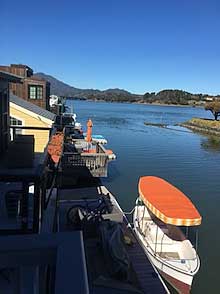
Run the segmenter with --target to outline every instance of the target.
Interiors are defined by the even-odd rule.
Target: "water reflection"
[[[220,138],[219,136],[215,136],[211,135],[213,136],[209,136],[201,140],[201,146],[204,150],[209,151],[216,152],[220,152]]]

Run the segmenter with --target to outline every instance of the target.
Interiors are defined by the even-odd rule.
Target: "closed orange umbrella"
[[[48,149],[47,150],[51,157],[54,163],[58,163],[61,157],[62,153],[62,148],[63,144],[64,136],[62,132],[58,132],[54,135],[53,135],[48,145]]]
[[[93,124],[91,119],[89,119],[87,123],[87,133],[86,140],[87,142],[91,142],[92,140],[92,128]]]

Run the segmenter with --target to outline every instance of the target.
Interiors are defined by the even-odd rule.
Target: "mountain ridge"
[[[45,79],[46,80],[51,83],[51,94],[57,95],[60,96],[68,96],[73,97],[76,95],[86,95],[104,93],[115,93],[117,94],[122,93],[128,95],[135,95],[123,89],[115,88],[110,88],[105,90],[93,89],[82,89],[71,86],[68,84],[50,75],[46,74],[42,72],[38,72],[34,74],[34,76]]]
[[[33,75],[35,76],[44,79],[50,82],[51,88],[51,94],[62,96],[75,99],[83,99],[96,101],[98,100],[102,101],[115,102],[120,102],[153,103],[163,104],[186,105],[201,105],[205,103],[206,99],[212,97],[220,99],[220,95],[213,96],[206,94],[193,94],[189,92],[181,90],[175,89],[168,89],[162,90],[157,93],[153,92],[149,93],[147,92],[143,95],[134,94],[127,91],[123,89],[116,88],[103,90],[93,89],[82,89],[71,86],[57,79],[50,75],[40,72]]]

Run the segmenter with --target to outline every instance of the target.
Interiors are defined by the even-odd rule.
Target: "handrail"
[[[28,281],[28,287],[25,289],[27,294],[28,293],[36,292],[33,289],[37,289],[36,293],[47,294],[45,293],[66,294],[70,294],[70,289],[74,288],[75,292],[85,294],[89,293],[87,266],[86,264],[85,253],[83,242],[82,232],[76,230],[74,233],[70,232],[65,232],[53,234],[36,234],[16,236],[11,236],[1,237],[0,248],[0,268],[11,268],[15,269],[16,277],[16,282],[13,286],[14,292],[19,293],[24,293],[24,285],[21,281]],[[27,266],[33,268],[31,276]],[[51,276],[49,280],[46,272]],[[72,269],[70,274],[67,269]],[[77,252],[73,254],[73,248]]]
[[[26,129],[41,130],[51,130],[54,128],[50,127],[45,127],[31,126],[20,126],[10,125],[9,128],[14,129]]]
[[[153,251],[153,249],[152,249],[152,253],[149,252],[149,254],[156,256],[163,260],[163,263],[167,265],[166,266],[173,268],[176,270],[185,274],[187,274],[187,272],[174,265],[171,265],[167,260],[167,258],[165,259],[161,257],[158,253]],[[200,263],[199,264],[199,259],[197,258],[193,258],[195,259],[184,259],[185,261],[189,261],[196,260],[197,262],[194,272],[196,272],[198,268]],[[181,264],[181,259],[169,259],[169,261],[180,262]],[[141,231],[139,227],[138,228],[139,232],[144,238],[145,236],[142,231]],[[151,247],[149,243],[146,239],[144,239],[147,244],[148,245],[146,246],[151,248]],[[197,256],[198,258],[198,255]]]
[[[106,151],[105,147],[101,144],[97,143],[98,147],[102,152],[102,153],[106,153]],[[100,153],[99,152],[99,154],[100,154]]]
[[[103,153],[90,153],[84,152],[80,153],[76,152],[63,152],[63,155],[80,155],[82,157],[98,157],[96,156],[104,157],[108,157],[108,155]]]
[[[199,259],[197,253],[195,258],[186,258],[182,259],[166,258],[166,259],[160,256],[159,253],[160,252],[155,252],[146,238],[146,236],[142,231],[140,228],[139,222],[137,218],[138,227],[137,228],[139,232],[143,237],[145,242],[147,243],[147,247],[150,247],[152,249],[152,253],[161,259],[163,259],[163,262],[168,266],[170,266],[170,263],[167,262],[167,260],[176,262],[180,262],[181,264],[181,260],[189,261],[193,261],[196,260],[197,262],[194,272],[195,270],[195,273],[199,266]],[[171,266],[181,272],[185,272],[181,270],[181,269],[174,265]],[[161,244],[161,242],[159,242],[155,244],[157,245],[158,244]],[[154,244],[156,243],[152,243]]]

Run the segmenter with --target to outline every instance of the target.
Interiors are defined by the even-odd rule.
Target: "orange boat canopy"
[[[195,226],[201,224],[201,217],[199,213],[193,204],[188,197],[175,187],[161,178],[152,176],[145,176],[140,178],[139,183],[139,193],[144,203],[147,207],[154,215],[165,223],[174,225],[179,226]]]

